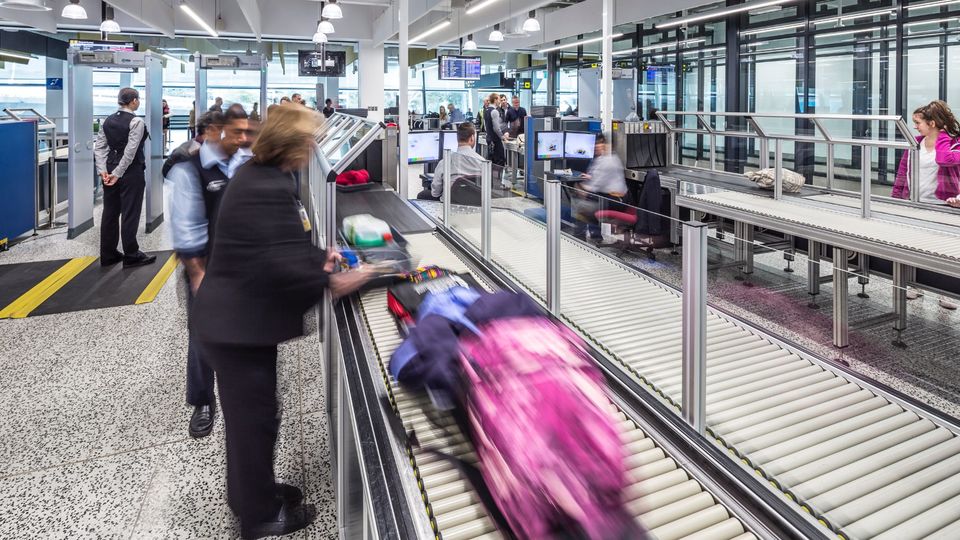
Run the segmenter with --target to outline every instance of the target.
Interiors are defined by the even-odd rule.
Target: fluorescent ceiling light
[[[588,39],[555,46],[544,49],[541,49],[537,52],[544,53],[551,52],[572,47],[575,47],[580,45],[598,42],[604,39],[601,35],[600,37],[592,38]],[[615,39],[623,36],[623,33],[617,33],[610,36],[611,39]]]
[[[695,50],[683,51],[682,55],[686,56],[693,55],[701,53],[710,53],[719,51],[725,48],[722,46],[713,47],[709,48]]]
[[[956,21],[959,19],[956,17],[947,17],[949,18],[944,18],[932,20],[920,21],[904,24],[904,27],[910,27],[937,23],[938,24]]]
[[[960,0],[937,0],[939,1],[925,3],[921,4],[912,4],[906,7],[907,10],[911,10],[935,7],[945,6],[960,3]]]
[[[806,23],[795,23],[770,27],[747,30],[740,33],[741,36],[745,36],[756,35],[784,30],[794,29],[803,27]]]
[[[27,60],[31,60],[35,58],[34,56],[24,53],[15,52],[4,50],[0,50],[0,56],[20,59]]]
[[[330,19],[342,19],[343,15],[342,10],[339,5],[334,2],[337,0],[330,0],[323,8],[321,12],[321,16]]]
[[[539,22],[535,17],[535,11],[530,11],[529,14],[528,19],[525,20],[522,26],[522,30],[526,32],[537,32],[541,31],[541,26]]]
[[[219,37],[215,29],[213,28],[205,21],[185,3],[181,3],[180,6],[182,10],[209,34],[214,37]]]
[[[795,0],[767,0],[767,1],[733,7],[714,11],[690,17],[672,20],[655,25],[657,29],[664,29],[688,25],[692,23],[708,20],[726,17],[733,14],[740,13],[771,6],[776,6],[788,3]]]
[[[705,43],[706,39],[704,38],[700,38],[698,39],[691,39],[680,42],[680,45],[687,46],[699,43]]]
[[[322,20],[318,26],[317,31],[322,32],[326,34],[330,34],[335,33],[335,29],[332,23],[326,20]]]
[[[850,30],[841,31],[833,32],[828,32],[821,34],[817,34],[813,37],[818,38],[834,37],[838,36],[849,35],[863,33],[871,33],[878,29],[876,28],[862,28],[864,29]]]
[[[863,12],[847,14],[815,21],[814,24],[817,25],[835,22],[850,20],[893,14],[895,10],[887,9],[882,9],[878,10],[866,11]]]
[[[417,36],[410,39],[409,42],[420,42],[427,37],[437,32],[450,25],[452,23],[448,20],[445,20],[440,23],[425,31]]]
[[[49,11],[53,8],[47,7],[45,0],[5,0],[0,2],[0,7],[24,11]]]
[[[79,3],[80,0],[70,0],[70,2],[62,8],[61,16],[65,18],[77,20],[84,20],[88,18],[86,11]]]
[[[467,8],[465,12],[467,15],[471,15],[483,9],[496,2],[498,0],[475,0],[471,5],[471,6]]]

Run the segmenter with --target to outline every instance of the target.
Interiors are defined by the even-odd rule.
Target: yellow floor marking
[[[72,259],[38,284],[22,295],[0,312],[0,318],[24,318],[68,283],[88,266],[98,259],[95,257],[81,257]]]
[[[152,302],[156,297],[178,264],[178,260],[175,253],[172,253],[159,271],[136,300],[134,304],[138,305]]]

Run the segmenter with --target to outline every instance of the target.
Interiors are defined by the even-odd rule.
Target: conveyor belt
[[[707,333],[707,428],[718,440],[828,526],[846,538],[918,538],[931,535],[960,539],[960,439],[950,429],[845,378],[841,374],[790,352],[777,343],[710,310]],[[561,251],[561,305],[562,317],[675,407],[681,401],[681,304],[679,294],[563,235]],[[532,293],[544,298],[545,227],[514,212],[495,210],[492,219],[492,257],[497,265]],[[457,214],[453,226],[469,242],[479,245],[479,216]]]
[[[624,413],[619,412],[624,443],[629,453],[628,463],[633,483],[628,490],[629,507],[658,540],[681,538],[749,540],[756,537],[735,517],[647,436]],[[468,482],[451,463],[421,449],[413,449],[410,456],[417,483],[421,486],[425,509],[438,536],[445,540],[501,538],[493,523]],[[423,406],[429,406],[425,397],[406,392],[389,377],[386,367],[389,357],[402,340],[395,323],[387,310],[385,288],[363,293],[359,300],[376,358],[372,358],[384,375],[392,400],[406,427],[414,430],[423,446],[439,449],[469,461],[476,459],[471,447],[450,419],[441,417],[445,429],[439,429],[427,419]],[[423,264],[434,264],[458,271],[469,271],[466,265],[434,234],[407,235],[409,250],[414,259]]]
[[[721,192],[708,194],[684,196],[679,199],[687,199],[798,224],[823,230],[845,236],[863,239],[960,262],[960,235],[954,235],[921,227],[888,221],[875,217],[866,222],[859,216],[802,204],[799,200],[787,201],[735,192]]]
[[[915,220],[942,224],[960,228],[960,211],[952,210],[945,205],[939,210],[918,208],[904,205],[872,201],[871,206],[872,211],[879,213]],[[821,194],[802,198],[806,201],[815,201],[854,209],[858,212],[861,205],[860,199],[856,197],[830,194]]]

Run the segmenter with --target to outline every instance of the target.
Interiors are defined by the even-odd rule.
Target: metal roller
[[[891,504],[873,512],[848,525],[843,525],[843,530],[853,537],[862,538],[872,538],[885,531],[916,516],[919,509],[930,508],[936,508],[954,499],[960,498],[960,473],[936,483],[909,496],[900,498]],[[955,508],[953,514],[946,515],[956,516],[960,515]],[[875,501],[862,501],[869,504]],[[944,508],[940,510],[949,510],[949,508]]]
[[[897,540],[911,536],[934,537],[936,532],[948,526],[960,515],[960,496],[955,495],[941,503],[895,526],[888,529],[884,533],[875,535],[875,540]],[[858,522],[846,527],[855,533],[859,533]]]

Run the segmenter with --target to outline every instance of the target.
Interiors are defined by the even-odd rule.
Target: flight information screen
[[[481,75],[481,56],[466,56],[442,55],[438,57],[439,69],[439,80],[479,80]]]

